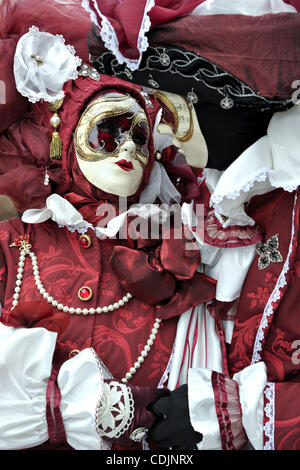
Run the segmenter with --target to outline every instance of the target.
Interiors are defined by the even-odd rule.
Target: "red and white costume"
[[[166,386],[171,390],[188,382],[190,419],[195,430],[204,435],[198,449],[236,449],[249,444],[256,449],[299,449],[300,412],[297,397],[299,382],[299,361],[296,352],[300,333],[297,319],[298,265],[300,258],[298,247],[299,204],[298,189],[300,177],[297,159],[300,146],[297,133],[300,117],[299,106],[275,115],[270,122],[267,135],[254,144],[223,172],[205,169],[199,197],[183,207],[183,222],[193,228],[193,204],[204,203],[206,207],[205,240],[196,238],[202,259],[198,270],[206,275],[202,297],[194,301],[199,293],[189,290],[192,300],[176,292],[169,309],[165,306],[165,318],[145,363],[132,378],[133,385]],[[89,308],[105,305],[113,304],[124,295],[125,282],[120,285],[109,262],[115,244],[114,240],[98,238],[94,229],[97,222],[89,208],[99,204],[99,200],[80,188],[78,172],[74,171],[75,185],[72,190],[60,191],[63,201],[41,191],[43,203],[54,201],[49,212],[25,212],[22,218],[2,223],[0,229],[2,255],[1,284],[2,322],[0,326],[1,351],[0,386],[0,447],[8,449],[31,448],[45,443],[49,437],[56,443],[67,441],[74,449],[92,449],[107,448],[95,423],[95,415],[103,390],[103,379],[114,376],[119,382],[135,360],[148,338],[159,308],[134,298],[124,307],[116,309],[108,315],[73,315],[43,311],[42,316],[30,320],[20,309],[14,317],[12,306],[18,263],[18,248],[8,246],[21,235],[28,234],[39,264],[41,278],[49,295],[63,303],[74,306],[78,290],[88,284],[94,293]],[[36,288],[30,261],[27,257],[22,273],[23,284],[18,301],[27,302],[41,301],[41,296]],[[56,373],[59,392],[55,388],[52,412],[49,407],[49,396]],[[87,230],[92,242],[88,249],[80,244],[80,235]],[[297,12],[290,4],[278,1],[279,11]],[[49,170],[50,177],[61,189],[57,167]],[[207,14],[227,12],[210,10],[210,2],[199,2],[199,10],[208,8]],[[175,259],[173,273],[180,281],[184,278]],[[16,157],[21,157],[20,141],[14,131]],[[270,2],[261,2],[262,10],[258,14],[270,13]],[[28,169],[43,178],[45,161],[36,170]],[[217,281],[213,301],[209,277]],[[33,197],[29,208],[44,208]],[[2,139],[7,157],[11,151],[3,134]],[[66,140],[70,143],[73,125],[66,132]],[[70,351],[81,350],[76,356],[66,360]],[[55,426],[51,428],[51,413],[56,414]],[[65,122],[78,119],[66,115]],[[128,275],[131,259],[128,255]],[[78,102],[77,112],[83,105]],[[184,309],[185,301],[191,301]],[[78,81],[80,87],[84,79]]]

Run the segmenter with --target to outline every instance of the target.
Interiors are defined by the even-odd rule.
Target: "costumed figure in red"
[[[175,159],[168,163],[168,174],[182,194],[184,220],[194,231],[201,254],[200,269],[217,281],[215,300],[186,311],[179,319],[176,335],[185,335],[188,361],[178,368],[174,383],[186,382],[191,423],[203,436],[198,449],[238,449],[247,447],[257,449],[299,449],[300,410],[298,401],[299,377],[298,273],[299,253],[299,131],[300,118],[299,105],[299,2],[259,0],[248,2],[237,0],[207,0],[194,5],[190,2],[144,2],[150,22],[141,13],[129,32],[124,21],[126,1],[109,7],[107,2],[84,2],[94,24],[89,37],[89,48],[94,67],[101,72],[149,87],[148,92],[157,98],[164,110],[158,131],[171,136],[179,151]],[[164,397],[157,400],[152,409],[157,415],[168,418],[153,426],[150,435],[159,446],[174,444],[166,428],[174,416],[180,416],[180,405],[173,413],[170,408],[171,398]],[[204,234],[197,231],[199,204],[204,206]],[[180,363],[180,348],[174,344],[174,363]],[[184,4],[189,10],[173,16],[175,5],[179,10]],[[168,386],[173,387],[173,369]]]
[[[7,50],[0,72],[6,91],[0,141],[0,188],[14,203],[21,216],[0,224],[1,279],[0,447],[4,449],[67,448],[82,450],[171,448],[176,449],[299,449],[300,408],[296,398],[299,385],[297,290],[299,198],[299,109],[291,95],[291,83],[297,79],[297,37],[299,18],[297,1],[252,1],[250,6],[241,1],[209,0],[81,1],[62,5],[51,1],[44,12],[38,7],[26,15],[32,0],[11,6],[9,1],[3,2],[2,50]],[[175,202],[179,208],[179,220],[166,209]],[[65,21],[69,13],[74,21],[70,30]],[[274,49],[275,34],[280,45]],[[282,62],[288,57],[290,69]],[[140,225],[151,230],[139,231]]]
[[[167,175],[162,164],[154,160],[155,152],[159,160],[164,151],[173,152],[170,139],[153,135],[160,106],[142,88],[102,74],[78,57],[73,46],[67,45],[64,37],[43,31],[34,25],[17,42],[14,55],[14,77],[17,91],[32,104],[1,136],[1,190],[13,200],[21,216],[1,224],[1,350],[3,354],[1,365],[1,447],[7,449],[44,448],[105,449],[138,449],[151,447],[148,431],[157,419],[150,406],[160,397],[172,394],[167,385],[178,318],[186,309],[215,298],[215,281],[197,271],[201,258],[191,230],[183,225],[179,206],[179,218],[154,203],[172,204],[180,201],[180,195]],[[191,433],[183,438],[185,447],[195,447],[201,436],[187,421]]]

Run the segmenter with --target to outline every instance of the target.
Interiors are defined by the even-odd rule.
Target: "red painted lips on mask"
[[[125,171],[129,172],[129,171],[133,170],[133,166],[132,162],[128,161],[124,159],[117,161],[116,164],[117,165],[122,169]]]

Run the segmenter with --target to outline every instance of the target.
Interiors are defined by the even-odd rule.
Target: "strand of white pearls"
[[[124,383],[127,383],[137,371],[141,366],[150,351],[151,347],[153,344],[156,338],[157,333],[161,323],[161,319],[160,318],[156,318],[152,329],[149,337],[146,344],[137,360],[134,364],[125,375],[125,377],[120,380]]]
[[[91,314],[98,314],[111,312],[123,306],[132,298],[132,294],[128,293],[115,303],[105,306],[86,309],[88,308],[70,307],[59,302],[48,293],[44,287],[40,278],[38,263],[35,253],[29,250],[20,250],[20,256],[18,266],[16,284],[13,297],[12,308],[15,308],[18,304],[22,282],[26,254],[30,256],[32,264],[34,277],[36,286],[42,297],[54,307],[61,311],[71,314],[81,314],[86,315]]]
[[[110,312],[122,306],[132,298],[132,294],[128,293],[121,299],[117,302],[108,306],[86,309],[76,308],[65,306],[61,303],[60,303],[47,293],[40,279],[38,264],[36,254],[28,249],[26,250],[20,250],[20,255],[17,272],[17,278],[13,298],[12,309],[16,307],[18,304],[23,277],[24,268],[26,255],[29,255],[31,259],[33,269],[33,273],[36,285],[41,295],[50,303],[59,310],[72,314],[90,314]],[[161,324],[161,318],[156,318],[146,344],[141,353],[134,364],[125,375],[122,379],[122,383],[127,383],[133,376],[141,366],[151,349],[156,337]]]

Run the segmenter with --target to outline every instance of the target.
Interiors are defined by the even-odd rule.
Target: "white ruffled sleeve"
[[[104,448],[104,444],[99,434],[96,417],[98,408],[102,394],[103,386],[103,377],[100,364],[96,355],[92,349],[89,348],[82,351],[70,360],[66,361],[62,366],[59,373],[57,382],[61,393],[61,414],[63,419],[67,441],[75,450],[97,450]]]
[[[0,323],[0,343],[1,347],[0,366],[0,449],[7,450],[24,449],[39,445],[48,440],[46,416],[46,389],[52,366],[52,359],[56,342],[56,333],[50,332],[42,328],[29,329],[8,327]]]
[[[0,323],[0,343],[1,347],[0,368],[0,449],[7,450],[14,450],[30,448],[40,445],[48,440],[48,432],[46,416],[46,393],[48,381],[52,371],[52,359],[56,343],[56,334],[43,328],[36,328],[30,329],[9,327]],[[98,450],[103,447],[96,422],[96,410],[102,395],[103,377],[98,359],[92,349],[85,349],[76,356],[66,361],[60,369],[57,379],[61,394],[61,403],[60,407],[65,429],[67,441],[72,447],[78,450]]]
[[[193,428],[204,436],[198,446],[198,450],[225,450],[233,448],[240,449],[248,442],[257,450],[263,450],[263,420],[264,390],[266,383],[266,365],[261,362],[256,364],[249,366],[230,379],[222,374],[206,369],[198,368],[190,369],[188,377],[188,393],[190,417]]]

